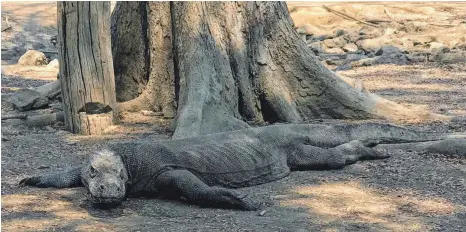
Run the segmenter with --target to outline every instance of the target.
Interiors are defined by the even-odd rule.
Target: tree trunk
[[[131,100],[139,96],[145,88],[148,80],[149,58],[147,32],[147,19],[146,2],[125,1],[121,1],[116,3],[111,19],[112,46],[113,62],[115,73],[116,97],[117,101],[126,101]]]
[[[181,138],[249,127],[247,122],[263,123],[268,122],[302,122],[317,118],[353,119],[384,118],[391,120],[414,119],[442,119],[446,116],[436,115],[421,109],[409,109],[365,91],[355,89],[321,64],[294,30],[285,2],[150,2],[148,9],[148,23],[150,55],[150,72],[156,74],[150,75],[146,88],[155,89],[148,95],[141,94],[137,99],[153,99],[152,101],[138,100],[138,110],[148,102],[157,108],[163,109],[163,104],[176,105],[176,126],[173,138]],[[121,106],[127,106],[129,102],[123,102]],[[159,102],[154,104],[156,98]]]
[[[60,44],[59,48],[60,78],[66,125],[71,132],[88,135],[102,133],[105,128],[112,124],[116,104],[113,65],[110,42],[110,2],[58,2],[58,33]]]
[[[138,11],[143,18],[146,14],[147,24],[151,26],[145,31],[147,38],[149,56],[148,63],[148,81],[144,90],[138,97],[119,105],[122,111],[134,111],[147,110],[162,111],[165,117],[173,118],[175,111],[175,93],[174,60],[172,44],[172,28],[170,12],[170,2],[143,2],[146,6],[147,12]],[[117,92],[127,92],[126,86],[117,86]],[[118,44],[114,44],[114,53],[120,53],[120,48]],[[133,65],[139,61],[136,60],[128,60],[128,65]],[[133,71],[130,75],[138,74]],[[135,50],[133,55],[137,55]],[[114,31],[113,35],[117,34]],[[137,77],[132,78],[137,80]]]

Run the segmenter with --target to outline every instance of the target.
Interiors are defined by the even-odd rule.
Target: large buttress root
[[[150,74],[146,88],[140,96],[131,101],[120,103],[120,106],[139,106],[132,110],[138,110],[144,107],[166,111],[172,106],[176,109],[174,138],[181,138],[245,128],[248,122],[262,123],[267,122],[301,122],[316,118],[353,119],[382,118],[394,121],[405,120],[437,120],[450,119],[446,116],[437,115],[422,109],[407,108],[365,91],[357,90],[322,65],[299,37],[294,28],[285,3],[281,2],[155,2],[148,4],[148,19],[150,55]]]
[[[120,85],[117,84],[117,92],[124,94],[125,98],[120,99],[119,109],[123,111],[132,111],[149,110],[162,111],[166,117],[173,117],[175,112],[175,95],[174,60],[172,44],[173,38],[170,10],[170,6],[169,2],[137,2],[138,5],[134,6],[137,3],[125,2],[118,2],[116,10],[121,3],[121,9],[126,4],[137,9],[137,15],[133,10],[131,14],[121,15],[120,21],[126,22],[131,20],[131,17],[143,20],[140,26],[143,35],[141,40],[144,44],[139,47],[135,45],[127,49],[134,49],[126,52],[117,43],[113,49],[113,53],[133,54],[139,59],[131,59],[127,58],[125,64],[120,65],[126,73],[121,74],[121,78]],[[139,68],[140,63],[144,63],[144,68],[139,71],[128,69],[131,65]],[[138,86],[145,81],[144,88],[138,87],[139,94],[134,95],[136,90],[128,86]],[[117,35],[118,30],[114,30],[113,35]],[[111,16],[116,20],[118,14]],[[138,50],[141,46],[144,52]],[[135,33],[128,35],[133,37]],[[129,42],[135,42],[128,38]],[[134,83],[132,84],[122,85],[126,83]],[[140,11],[141,5],[144,10]],[[116,67],[116,73],[119,67]]]

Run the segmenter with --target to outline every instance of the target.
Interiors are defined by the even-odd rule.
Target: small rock
[[[326,47],[331,48],[337,47],[337,45],[336,45],[334,40],[332,39],[325,39],[327,40],[323,40],[323,44],[324,43]]]
[[[453,52],[445,53],[439,56],[439,61],[442,63],[446,63],[450,64],[455,63],[466,62],[466,52],[464,51],[460,51],[456,52]]]
[[[410,55],[406,55],[408,61],[416,63],[423,62],[424,62],[428,59],[427,58],[425,54],[408,54]]]
[[[341,65],[344,63],[344,60],[338,60],[328,59],[324,61],[327,63],[325,64],[332,65],[338,65],[336,66]]]
[[[360,49],[366,52],[366,54],[377,50],[383,46],[386,45],[391,44],[392,41],[386,38],[376,38],[374,39],[366,39],[357,41],[356,44]]]
[[[16,91],[14,95],[9,99],[9,101],[13,106],[15,108],[19,110],[20,111],[29,111],[27,110],[42,108],[48,105],[48,101],[49,100],[44,97],[42,97],[40,93],[36,91],[29,89],[21,89],[17,91]]]
[[[301,39],[306,42],[307,40],[307,35],[305,34],[300,34]]]
[[[403,52],[403,51],[396,47],[390,45],[388,46],[384,46],[381,48],[375,53],[376,57],[372,58],[374,59],[372,63],[373,64],[395,64],[402,65],[407,64],[407,60],[406,56]]]
[[[353,67],[370,66],[374,65],[375,63],[375,58],[364,58],[366,59],[362,59],[358,61],[352,62],[351,61],[351,66]]]
[[[411,40],[413,41],[414,45],[422,45],[433,42],[434,40],[435,39],[431,36],[426,35],[424,36],[420,36],[412,37]]]
[[[326,45],[322,44],[324,43],[320,41],[316,42],[315,42],[308,44],[308,47],[312,49],[311,50],[316,54],[314,55],[318,55],[320,53],[324,53],[324,49],[322,48]]]
[[[430,43],[429,44],[429,48],[432,49],[439,49],[445,47],[447,47],[442,43],[436,42],[432,42]]]
[[[466,42],[461,42],[457,44],[456,43],[455,48],[466,51]]]
[[[408,39],[405,39],[401,41],[401,46],[406,50],[412,50],[414,46],[414,45],[413,41],[412,41]]]
[[[325,52],[331,54],[345,54],[345,52],[340,48],[330,48],[328,49],[324,49]]]
[[[333,38],[329,35],[320,35],[316,36],[313,36],[313,41],[322,41],[328,39],[329,39]]]
[[[78,143],[75,141],[66,141],[66,145],[67,144],[71,146],[75,145]]]
[[[341,37],[336,37],[338,38],[328,39],[327,39],[323,41],[325,45],[329,48],[331,48],[342,47],[346,45],[346,41],[345,39]]]
[[[57,68],[58,70],[59,66],[59,61],[56,59],[52,60],[47,66],[49,68]]]
[[[59,131],[55,132],[55,135],[65,135],[69,134],[69,132],[64,130],[57,130]]]
[[[24,54],[22,55],[18,61],[18,64],[23,65],[32,65],[36,66],[45,65],[47,64],[47,59],[44,53],[34,50],[29,50]]]
[[[259,214],[259,216],[264,216],[266,214],[267,210],[262,210]]]
[[[396,30],[397,29],[391,28],[386,28],[384,32],[384,35],[387,36],[395,34]]]
[[[383,35],[381,31],[379,29],[367,26],[368,27],[364,27],[359,30],[359,35],[364,39],[369,39],[379,37]]]
[[[345,34],[345,30],[341,29],[337,29],[335,32],[335,37],[343,36]]]
[[[351,62],[356,61],[363,59],[368,58],[367,56],[360,54],[348,54],[346,58],[346,60]]]
[[[352,43],[347,43],[349,44],[344,45],[342,48],[343,51],[348,52],[354,52],[358,51],[358,48],[356,44]]]
[[[430,52],[431,56],[431,60],[435,61],[439,61],[443,58],[441,57],[446,53],[450,52],[450,49],[446,47],[441,47],[437,49],[432,49]]]
[[[322,34],[322,30],[317,27],[316,27],[312,25],[305,25],[301,27],[298,30],[299,33],[309,35],[317,35]]]
[[[349,32],[347,33],[342,36],[347,42],[348,43],[353,43],[359,40],[360,39],[360,35],[356,32]]]
[[[302,34],[306,34],[305,30],[303,28],[299,28],[295,31],[297,31],[297,33],[301,35]]]
[[[444,40],[444,44],[448,44],[448,47],[450,48],[454,48],[458,45],[456,44],[460,44],[461,42],[457,40],[453,39],[455,40],[445,41]]]
[[[394,46],[388,45],[390,46],[384,46],[377,50],[375,54],[377,56],[385,55],[389,55],[402,53],[404,52],[400,49]]]
[[[32,44],[32,48],[36,50],[43,49],[47,48],[46,47],[45,45],[39,42],[35,42]]]

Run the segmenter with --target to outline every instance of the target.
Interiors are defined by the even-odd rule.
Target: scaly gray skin
[[[378,144],[429,141],[449,138],[448,135],[434,133],[418,132],[386,124],[365,123],[367,124],[324,125],[312,124],[285,124],[220,133],[186,139],[155,142],[126,142],[109,144],[109,150],[103,150],[91,156],[88,163],[68,171],[23,179],[19,184],[41,187],[49,187],[64,188],[84,185],[90,192],[92,202],[98,205],[111,206],[119,204],[128,196],[146,195],[153,196],[179,196],[201,206],[236,208],[247,210],[255,210],[260,205],[239,192],[226,188],[234,188],[257,185],[277,180],[286,176],[293,170],[338,169],[361,160],[384,158],[388,157],[370,148]]]

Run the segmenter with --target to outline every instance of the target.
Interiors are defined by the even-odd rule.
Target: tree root
[[[148,95],[145,91],[139,96],[131,100],[123,102],[119,102],[117,103],[118,111],[119,113],[128,112],[138,112],[142,110],[154,110],[154,105],[153,96],[152,98],[146,95]]]

